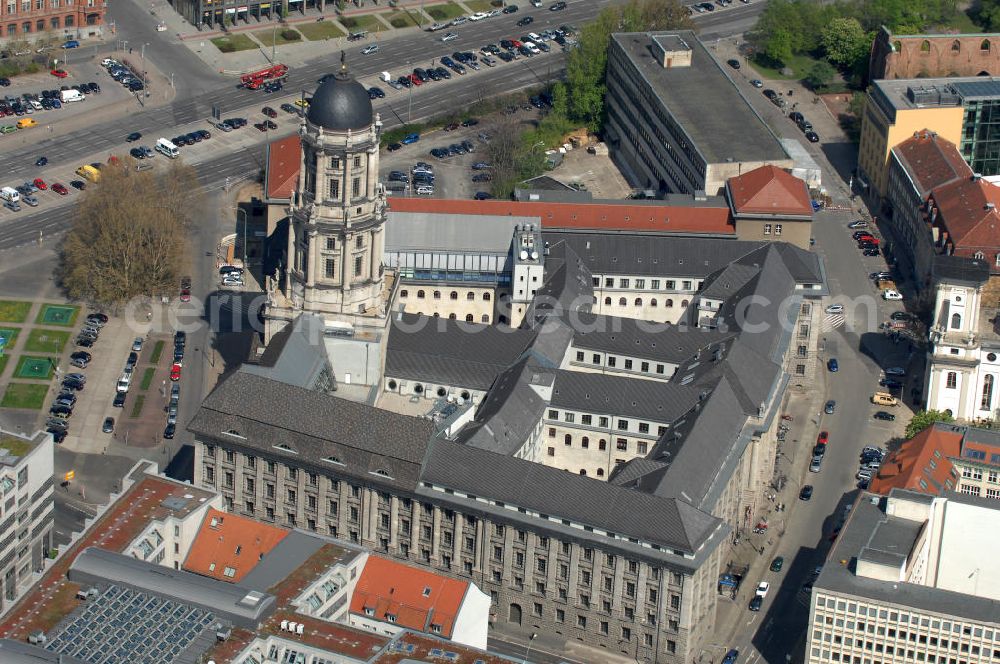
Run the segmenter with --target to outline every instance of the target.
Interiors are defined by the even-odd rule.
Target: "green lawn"
[[[44,304],[36,317],[35,325],[48,325],[55,326],[70,327],[74,325],[80,310],[79,306],[69,305]]]
[[[4,347],[7,352],[13,349],[20,332],[20,328],[10,327],[0,327],[0,337],[5,338],[6,342]]]
[[[40,409],[43,405],[48,392],[49,386],[45,384],[10,383],[0,403],[0,407],[10,408],[33,409]]]
[[[265,47],[272,47],[272,36],[275,46],[279,46],[290,43],[298,43],[302,41],[302,37],[297,30],[287,27],[278,30],[270,29],[257,31],[252,33]],[[288,39],[282,34],[287,31],[294,34],[297,37],[293,39]]]
[[[131,411],[129,417],[132,419],[138,418],[140,416],[144,403],[145,395],[138,395],[135,400]]]
[[[812,66],[817,60],[807,55],[795,55],[782,67],[772,67],[767,64],[763,64],[752,58],[749,63],[752,68],[757,72],[762,80],[793,80],[797,81],[805,78]],[[786,67],[791,70],[792,74],[788,75],[783,74],[781,70]]]
[[[296,26],[296,30],[303,35],[304,38],[311,41],[316,41],[340,38],[346,36],[346,33],[335,24],[328,21],[320,21]]]
[[[487,12],[494,8],[492,4],[491,0],[465,0],[463,4],[469,8],[473,12]]]
[[[385,29],[384,25],[372,14],[361,14],[356,16],[342,17],[339,19],[340,23],[353,32],[377,32]]]
[[[452,3],[447,3],[431,6],[424,9],[434,20],[439,22],[453,19],[466,13],[459,5]]]
[[[144,373],[140,384],[140,388],[143,392],[149,388],[155,372],[155,367],[147,367],[144,371]]]
[[[9,361],[10,357],[8,354],[3,354],[5,355],[0,356],[0,377],[2,377],[6,366]]]
[[[252,40],[249,36],[239,33],[235,33],[214,38],[210,40],[221,52],[225,53],[249,50],[258,48],[258,44]]]
[[[8,451],[11,455],[21,457],[29,453],[34,447],[32,442],[16,436],[4,434],[0,434],[0,447]]]
[[[150,362],[155,365],[159,362],[166,341],[158,340],[155,345],[150,358]]]
[[[58,354],[62,352],[69,340],[70,332],[65,330],[48,330],[39,328],[35,328],[30,332],[25,344],[23,350],[30,352],[34,352]]]
[[[394,28],[405,28],[423,25],[427,23],[427,18],[418,12],[397,11],[385,17]]]
[[[21,323],[25,322],[32,306],[31,302],[8,300],[0,300],[0,321],[5,322]]]

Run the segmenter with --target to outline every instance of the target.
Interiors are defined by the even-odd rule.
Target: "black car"
[[[806,131],[805,136],[807,140],[813,143],[817,143],[820,139],[817,133],[813,131]]]
[[[113,407],[122,408],[124,407],[126,396],[126,392],[116,392],[115,396],[112,403]]]
[[[165,428],[163,434],[163,438],[168,439],[173,439],[175,433],[176,425],[173,423],[168,423]]]
[[[749,610],[755,612],[760,611],[763,601],[763,597],[756,595],[750,600],[749,606]]]
[[[50,427],[45,430],[52,435],[53,439],[56,444],[61,444],[65,439],[68,433],[66,429],[62,429],[54,427]]]
[[[891,413],[884,411],[877,411],[873,416],[874,419],[885,421],[895,421],[895,415]]]
[[[61,388],[64,390],[82,391],[86,384],[80,381],[70,380],[65,380],[65,378],[61,384]]]
[[[91,354],[85,351],[76,351],[70,355],[70,363],[74,366],[81,368],[86,368],[92,358]]]
[[[825,405],[824,410],[825,414],[832,414],[835,412],[836,404],[836,400],[828,400]]]
[[[892,379],[886,379],[880,380],[880,385],[890,390],[895,389],[901,389],[903,386],[902,382]]]
[[[559,11],[565,9],[567,5],[567,3],[563,1],[559,1],[550,6],[549,9],[551,11]]]
[[[109,321],[109,317],[105,314],[98,312],[94,312],[87,315],[86,319],[87,323],[95,325],[99,327],[105,325]]]
[[[728,61],[727,59],[727,64],[732,68],[736,70],[738,70],[742,67],[739,61],[735,59],[729,59]]]
[[[804,485],[800,491],[799,496],[800,500],[806,501],[810,500],[813,494],[813,485]]]
[[[400,149],[403,147],[401,143],[397,142],[388,145],[387,148],[390,151],[395,151]]]
[[[913,316],[907,312],[903,311],[897,311],[890,314],[890,319],[894,321],[909,321],[913,319]]]
[[[174,346],[184,346],[186,343],[186,333],[183,331],[177,331],[174,336]]]
[[[437,67],[435,70],[440,79],[446,80],[450,80],[451,76],[451,72],[450,72],[444,67]]]
[[[470,127],[478,125],[479,123],[478,119],[474,118],[468,118],[463,120],[461,124],[464,127]]]
[[[73,411],[72,407],[68,406],[58,405],[54,405],[50,407],[49,412],[52,415],[56,415],[66,417],[70,417]]]
[[[145,158],[145,152],[140,148],[132,148],[129,152],[130,156],[135,159],[140,160]]]
[[[48,161],[47,157],[43,156],[41,156],[36,160],[35,165],[37,167],[43,167],[47,165]]]
[[[865,248],[862,252],[864,256],[875,257],[880,256],[880,251],[876,246],[871,248]]]
[[[528,25],[533,22],[533,18],[530,16],[524,16],[523,18],[517,21],[516,25],[523,27]]]
[[[114,433],[115,421],[113,417],[106,417],[102,425],[102,432],[107,433]]]
[[[291,114],[297,114],[298,110],[295,106],[289,103],[285,103],[280,106],[281,110]]]
[[[195,132],[197,135],[206,140],[211,138],[211,134],[208,130],[202,129]]]
[[[762,92],[763,95],[772,101],[778,97],[778,93],[772,89],[763,89]]]
[[[174,363],[178,363],[182,361],[184,357],[184,350],[185,352],[184,346],[175,346],[174,350],[173,359]]]
[[[501,11],[505,14],[512,14],[517,12],[519,8],[517,5],[508,5]]]
[[[93,347],[94,343],[94,339],[87,337],[78,337],[75,343],[76,345],[84,348],[88,348]]]
[[[376,99],[385,97],[385,92],[380,88],[376,87],[372,87],[368,89],[368,94],[370,99]]]

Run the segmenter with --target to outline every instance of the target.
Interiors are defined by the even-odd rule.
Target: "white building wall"
[[[469,583],[466,595],[461,605],[453,627],[451,639],[452,641],[483,650],[487,650],[487,641],[491,600],[490,596],[481,590],[473,583]]]
[[[941,538],[940,552],[937,562],[937,588],[996,600],[1000,600],[1000,569],[995,564],[995,552],[1000,550],[1000,509],[949,500],[945,506]]]

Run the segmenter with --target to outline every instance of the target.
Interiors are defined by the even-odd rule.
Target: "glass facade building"
[[[960,149],[962,155],[974,172],[983,175],[1000,175],[1000,84],[997,84],[997,97],[989,99],[980,99],[966,100]]]

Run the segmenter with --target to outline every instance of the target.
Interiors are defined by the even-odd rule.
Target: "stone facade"
[[[949,34],[892,35],[887,28],[882,27],[875,38],[870,58],[869,80],[970,76],[985,75],[993,76],[1000,75],[1000,34],[992,33],[947,35]]]

